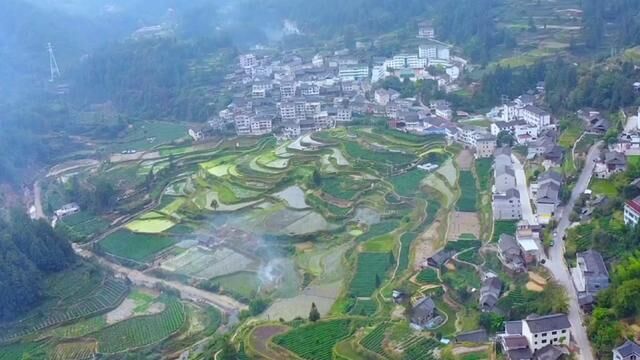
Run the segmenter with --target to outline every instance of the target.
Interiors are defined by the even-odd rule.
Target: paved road
[[[545,265],[551,272],[558,283],[565,287],[569,300],[569,319],[572,325],[571,331],[575,341],[580,351],[580,359],[587,360],[594,360],[594,355],[587,334],[586,329],[582,322],[581,313],[578,303],[576,291],[572,282],[570,272],[564,260],[564,254],[565,250],[563,238],[570,224],[569,218],[576,201],[579,197],[588,187],[595,165],[594,161],[598,156],[602,142],[599,142],[590,148],[583,168],[571,195],[570,199],[559,217],[558,225],[556,230],[557,234],[554,240],[554,245],[549,250],[549,258],[546,262]]]
[[[109,261],[104,258],[100,257],[89,251],[76,246],[74,246],[74,250],[81,256],[87,258],[93,258],[104,266],[108,267],[118,273],[124,274],[135,284],[140,286],[153,287],[159,284],[179,291],[182,298],[198,302],[204,302],[214,306],[227,313],[234,313],[248,308],[247,306],[230,297],[213,293],[206,291],[174,281],[170,281],[154,277],[136,270],[131,269]]]
[[[527,180],[525,172],[523,166],[519,160],[516,156],[512,154],[512,161],[513,161],[517,187],[520,194],[520,198],[522,213],[522,219],[526,220],[529,224],[534,225],[538,223],[536,218],[533,212],[532,206],[527,184]]]

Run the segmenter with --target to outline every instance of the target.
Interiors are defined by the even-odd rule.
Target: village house
[[[539,176],[537,184],[538,186],[535,196],[536,196],[536,210],[538,218],[538,222],[541,224],[548,224],[550,220],[554,217],[556,209],[560,203],[560,192],[563,182],[562,175],[554,171],[547,171]]]
[[[534,230],[534,228],[524,220],[523,220],[518,223],[518,226],[516,232],[516,240],[522,251],[523,258],[526,264],[537,263],[542,255],[542,248],[540,242],[539,232]]]
[[[636,360],[640,359],[640,346],[635,342],[630,340],[626,340],[625,343],[617,347],[612,350],[613,356],[613,360]]]
[[[495,193],[493,196],[493,212],[495,220],[516,220],[521,219],[522,215],[521,212],[520,193],[514,188],[512,188],[503,193]]]
[[[609,122],[599,111],[588,108],[578,110],[577,115],[578,117],[585,122],[588,131],[593,132],[598,134],[602,134],[606,133],[610,126]]]
[[[438,318],[435,304],[431,298],[432,297],[425,297],[420,300],[412,307],[410,320],[411,324],[414,328],[422,329],[428,327],[434,327],[430,325],[432,325]]]
[[[475,150],[476,149],[475,154],[476,158],[487,158],[492,157],[495,151],[497,145],[496,142],[496,137],[492,135],[488,134],[484,134],[477,137],[476,142]]]
[[[514,236],[506,234],[501,234],[498,242],[499,252],[498,256],[504,267],[512,273],[522,272],[526,270],[526,265],[522,255],[522,251]]]
[[[609,274],[603,259],[600,253],[594,250],[588,250],[576,254],[577,261],[575,267],[571,269],[572,279],[577,292],[578,298],[588,298],[590,301],[582,301],[580,305],[584,308],[592,305],[598,292],[609,287]]]
[[[539,108],[533,105],[528,105],[524,107],[521,113],[524,120],[528,123],[538,128],[539,129],[543,129],[551,124],[551,114],[545,110]]]
[[[537,359],[557,359],[567,354],[566,346],[568,346],[570,341],[570,331],[571,325],[566,314],[553,314],[553,315],[539,316],[530,315],[526,319],[518,321],[511,321],[505,322],[505,332],[497,336],[500,344],[507,359],[512,360]]]
[[[80,207],[77,203],[73,202],[75,203],[69,203],[64,205],[60,208],[54,211],[55,216],[60,219],[64,217],[78,213],[80,211]]]
[[[601,179],[607,179],[614,175],[625,171],[627,164],[626,158],[624,154],[620,152],[610,151],[604,151],[600,156],[599,160],[596,162],[594,170],[594,176]]]
[[[640,219],[640,196],[638,196],[631,200],[626,201],[624,208],[624,221],[625,225],[635,227],[638,223]]]
[[[479,303],[481,310],[484,312],[492,311],[494,307],[497,303],[500,297],[501,292],[502,288],[502,281],[494,274],[488,274],[482,283],[482,286],[480,290]]]
[[[447,261],[448,261],[455,255],[455,251],[442,249],[428,258],[426,262],[428,266],[433,266],[431,267],[439,268],[445,265]]]
[[[431,39],[435,38],[435,32],[434,27],[431,21],[426,20],[421,22],[418,25],[418,38],[427,39]]]

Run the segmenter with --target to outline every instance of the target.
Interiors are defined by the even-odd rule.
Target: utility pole
[[[56,60],[55,57],[51,43],[48,43],[48,48],[50,67],[50,77],[49,82],[53,82],[61,77],[61,74]]]

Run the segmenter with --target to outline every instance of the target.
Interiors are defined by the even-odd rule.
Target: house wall
[[[523,334],[527,339],[529,343],[530,349],[534,352],[550,344],[557,345],[563,345],[568,346],[570,338],[570,333],[569,329],[562,329],[545,332],[537,333],[532,333],[526,321],[523,321]]]

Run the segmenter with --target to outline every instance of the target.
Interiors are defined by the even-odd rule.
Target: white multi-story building
[[[284,102],[280,104],[280,115],[283,121],[294,121],[296,118],[296,107],[294,103],[292,102]]]
[[[521,114],[523,119],[528,123],[540,129],[544,128],[550,125],[551,121],[551,117],[550,113],[533,105],[526,105],[522,110]]]
[[[633,227],[637,226],[637,225],[640,220],[640,196],[626,202],[624,208],[624,221],[625,225],[631,226]]]
[[[506,359],[546,359],[549,349],[555,348],[561,354],[566,351],[560,349],[569,345],[571,336],[570,331],[571,325],[566,314],[553,314],[545,316],[538,316],[532,315],[523,320],[505,322],[505,333],[497,335],[498,342],[501,344]]]
[[[422,21],[418,26],[418,38],[429,39],[431,39],[435,38],[435,30],[431,22],[429,21]]]
[[[390,69],[397,70],[409,68],[410,69],[424,69],[428,64],[428,59],[424,58],[420,58],[417,54],[399,54],[390,59],[386,60],[383,65],[385,69]]]
[[[350,108],[346,107],[338,107],[336,111],[336,122],[343,123],[351,122],[352,118],[352,112]]]
[[[449,47],[435,43],[430,44],[424,44],[419,46],[419,57],[423,59],[438,60],[442,60],[449,61],[451,57],[450,51]]]
[[[240,66],[243,68],[248,69],[246,68],[251,68],[257,65],[257,59],[255,55],[251,53],[247,54],[240,55]]]
[[[285,81],[287,82],[282,82],[280,85],[280,91],[281,99],[289,99],[295,96],[296,90],[296,86],[294,82]]]
[[[351,80],[368,79],[370,78],[369,67],[368,65],[348,65],[344,66],[340,66],[339,72],[338,76],[344,80]]]
[[[387,70],[384,64],[382,65],[378,65],[373,67],[372,70],[372,80],[371,78],[372,83],[375,83],[382,80],[388,76]]]
[[[235,127],[237,135],[241,136],[244,135],[250,135],[251,133],[251,118],[249,115],[245,114],[235,114],[234,119]]]
[[[273,119],[268,116],[257,116],[251,120],[251,135],[261,135],[268,134],[272,132],[272,127]]]
[[[561,345],[568,346],[570,341],[570,331],[571,325],[566,314],[555,314],[528,319],[522,321],[522,334],[528,341],[530,349],[534,352],[549,345]]]

